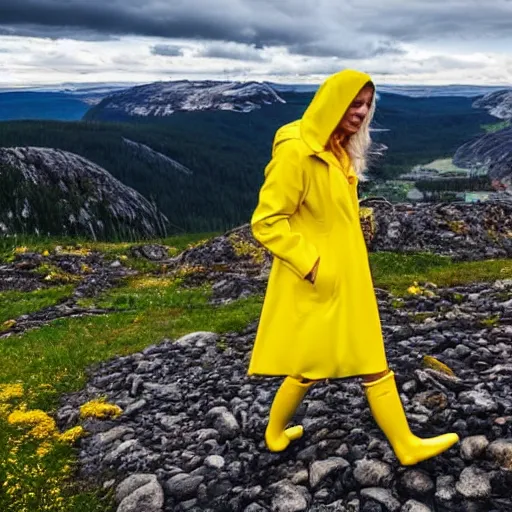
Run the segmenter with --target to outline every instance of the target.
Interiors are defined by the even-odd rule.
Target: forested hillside
[[[82,122],[18,121],[0,123],[0,147],[21,146],[40,146],[58,148],[78,154],[101,166],[125,184],[132,187],[158,206],[178,231],[216,231],[230,228],[247,221],[257,199],[257,194],[263,178],[263,169],[269,158],[273,135],[279,126],[301,116],[311,98],[311,93],[280,93],[287,103],[267,106],[247,114],[231,112],[180,112],[165,118],[137,118],[95,121],[90,119],[102,117],[94,107]],[[381,93],[374,125],[390,131],[373,132],[374,139],[389,146],[386,155],[374,162],[370,172],[381,179],[388,179],[410,169],[413,165],[452,155],[461,144],[483,132],[481,125],[492,123],[494,119],[485,112],[471,108],[472,99],[466,98],[417,98]],[[191,173],[182,172],[167,157],[187,168]]]

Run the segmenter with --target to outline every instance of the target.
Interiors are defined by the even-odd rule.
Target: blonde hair
[[[371,85],[374,90],[372,101],[368,113],[363,121],[359,130],[354,135],[350,136],[349,140],[344,149],[341,142],[344,136],[336,131],[331,135],[327,144],[327,148],[331,151],[340,162],[343,162],[343,154],[345,150],[348,155],[353,167],[358,177],[361,181],[366,181],[366,177],[364,173],[367,168],[370,147],[372,142],[369,127],[375,112],[375,107],[376,99],[375,88],[372,82],[368,82],[365,86]]]

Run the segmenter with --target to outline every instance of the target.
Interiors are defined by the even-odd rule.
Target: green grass
[[[252,297],[221,307],[207,305],[208,289],[178,290],[175,283],[161,290],[151,287],[136,290],[130,284],[105,296],[97,303],[101,306],[114,306],[122,311],[101,316],[61,319],[39,329],[5,339],[0,347],[0,383],[22,381],[31,387],[51,383],[56,390],[56,394],[80,389],[85,381],[85,369],[92,364],[119,355],[125,355],[142,349],[165,338],[174,338],[195,330],[210,330],[218,333],[240,330],[259,315],[261,298]],[[46,394],[44,401],[33,400],[29,405],[51,409],[56,404]]]
[[[414,281],[421,282],[432,282],[439,286],[444,286],[448,287],[462,285],[474,282],[488,281],[512,278],[512,259],[505,259],[465,262],[453,262],[449,257],[427,254],[417,254],[411,255],[384,252],[370,254],[370,263],[375,286],[389,291],[400,296],[407,294],[407,289]]]
[[[6,321],[57,304],[63,299],[71,295],[73,289],[73,285],[64,285],[55,287],[37,290],[29,292],[9,291],[0,292],[0,324]],[[0,326],[0,333],[3,328]]]
[[[511,126],[511,122],[508,120],[506,121],[498,122],[498,123],[482,125],[482,129],[486,131],[487,133],[491,133],[507,128]]]
[[[187,248],[190,244],[219,235],[221,233],[211,232],[205,233],[193,233],[175,236],[162,239],[148,240],[141,240],[127,243],[121,242],[114,242],[93,241],[84,238],[70,237],[39,237],[31,235],[17,235],[9,237],[0,237],[0,261],[5,261],[12,257],[13,252],[16,247],[27,247],[32,251],[41,253],[46,250],[51,251],[57,246],[65,247],[74,247],[79,246],[91,250],[96,250],[102,252],[107,258],[114,259],[122,255],[129,255],[131,246],[146,244],[160,244],[169,246],[171,248],[170,255],[175,255]]]

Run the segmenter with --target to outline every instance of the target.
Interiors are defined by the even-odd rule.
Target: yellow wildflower
[[[6,402],[14,398],[20,398],[24,395],[23,384],[0,384],[0,402]]]
[[[85,434],[85,429],[81,426],[78,426],[71,428],[66,431],[59,436],[59,441],[66,443],[73,443]]]
[[[39,457],[43,457],[48,454],[51,450],[52,449],[52,445],[47,441],[45,441],[37,448],[36,452]]]
[[[417,295],[421,293],[421,288],[413,285],[414,286],[410,286],[407,290],[409,294]]]
[[[58,275],[55,271],[51,271],[48,275],[45,276],[44,280],[48,280],[47,281],[54,279]]]
[[[33,426],[32,430],[28,434],[37,439],[43,439],[54,436],[57,431],[55,421],[43,411],[38,409],[26,411],[18,410],[11,413],[8,418],[8,424],[21,426],[28,425]]]
[[[11,406],[10,404],[0,403],[0,418],[6,418],[10,412]]]
[[[17,254],[23,254],[27,252],[28,250],[29,249],[25,246],[20,246],[22,247],[16,247],[14,252]]]
[[[129,258],[128,257],[127,255],[121,255],[119,259],[125,261]]]
[[[122,409],[119,406],[107,403],[102,399],[95,399],[97,400],[92,400],[80,406],[80,416],[83,418],[92,417],[101,419],[109,417],[113,417],[114,418],[118,416],[122,413]]]
[[[42,254],[44,257],[48,257],[50,254],[48,250],[44,250]]]

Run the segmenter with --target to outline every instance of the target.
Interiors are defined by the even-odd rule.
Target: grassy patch
[[[508,120],[500,122],[497,123],[483,125],[481,126],[486,132],[487,133],[491,133],[507,128],[511,126],[511,122]]]
[[[71,295],[73,289],[72,285],[61,286],[27,292],[9,291],[0,292],[0,324],[6,321],[17,318],[22,315],[37,311],[44,308],[57,304],[63,299]],[[0,331],[3,328],[0,326]]]
[[[144,244],[159,244],[169,246],[169,255],[173,256],[184,250],[192,244],[220,235],[222,233],[212,232],[206,233],[193,233],[174,236],[162,239],[146,240],[141,240],[133,242],[98,242],[80,238],[70,238],[40,237],[28,235],[19,235],[8,237],[0,237],[0,260],[5,261],[9,259],[17,248],[24,247],[31,251],[42,253],[46,250],[50,252],[58,246],[65,248],[74,248],[78,247],[92,251],[98,251],[104,254],[107,259],[115,259],[124,255],[129,256],[131,247]]]
[[[448,287],[467,284],[474,282],[489,281],[512,278],[512,259],[506,259],[466,262],[454,262],[448,257],[426,254],[409,255],[381,252],[383,253],[371,253],[370,262],[375,286],[389,291],[396,295],[405,295],[409,286],[415,281],[420,282],[432,282],[439,286],[444,286]]]

